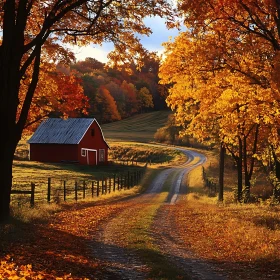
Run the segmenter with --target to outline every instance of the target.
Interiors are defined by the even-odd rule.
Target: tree
[[[263,116],[264,121],[269,128],[268,137],[275,169],[276,176],[280,182],[280,166],[279,161],[280,155],[279,142],[280,136],[278,132],[279,121],[268,114],[274,111],[274,116],[278,115],[280,98],[279,93],[279,60],[280,42],[279,38],[280,30],[280,2],[267,0],[263,1],[255,0],[231,0],[217,1],[213,0],[207,1],[194,1],[184,0],[180,1],[180,8],[185,18],[185,22],[187,26],[192,28],[193,34],[213,34],[219,43],[214,45],[223,52],[223,67],[236,71],[249,79],[251,83],[256,84],[264,90],[270,89],[272,93],[272,98],[267,102],[258,101],[260,109],[264,103],[271,105],[267,115]],[[268,160],[263,157],[264,162]],[[255,60],[256,55],[259,57]]]
[[[70,75],[65,75],[60,72],[52,71],[50,71],[52,65],[48,65],[48,70],[41,73],[36,90],[35,91],[33,99],[24,128],[24,134],[31,134],[37,126],[39,121],[51,115],[67,117],[75,117],[87,114],[87,110],[89,106],[88,99],[84,94],[81,84],[81,80],[71,73]],[[24,91],[21,91],[19,97],[19,107],[23,106],[24,98]]]
[[[100,122],[101,123],[111,122],[116,121],[121,119],[121,117],[118,111],[116,103],[114,99],[106,88],[105,86],[100,86],[98,90],[98,92],[95,99],[95,110],[94,110],[97,116],[96,117]]]
[[[169,143],[173,145],[176,144],[176,140],[178,140],[179,133],[180,129],[180,127],[176,125],[176,120],[173,114],[171,114],[168,116],[168,120],[166,124],[166,125],[158,129],[154,135],[155,140],[159,142],[164,142]]]
[[[125,111],[125,117],[131,116],[137,112],[138,112],[139,106],[139,102],[137,99],[136,90],[135,86],[131,83],[129,83],[125,80],[124,80],[121,85],[121,88],[124,93],[125,99],[125,108],[124,113]]]
[[[251,77],[227,67],[226,59],[239,58],[239,69],[245,72],[246,64],[251,64],[246,73],[260,71],[266,63],[258,53],[250,48],[243,48],[242,53],[237,51],[228,58],[221,42],[216,39],[214,32],[193,35],[189,32],[183,32],[174,41],[166,44],[166,58],[161,67],[160,71],[161,83],[171,85],[167,102],[172,109],[176,111],[176,120],[183,128],[183,134],[190,134],[202,141],[215,144],[226,148],[235,159],[238,171],[238,201],[243,200],[243,170],[244,172],[244,181],[247,193],[246,199],[248,199],[257,150],[260,154],[263,150],[263,140],[268,131],[267,125],[277,121],[272,115],[275,110],[272,100],[276,93],[275,89],[265,88],[257,83],[253,83]]]
[[[153,100],[152,96],[149,91],[146,87],[144,87],[140,89],[137,94],[137,99],[139,100],[139,104],[141,112],[146,109],[154,107]]]
[[[109,91],[112,96],[116,102],[118,110],[121,116],[124,116],[125,114],[125,94],[123,90],[121,88],[119,84],[121,84],[119,80],[118,83],[112,81],[105,85],[105,86]]]
[[[0,20],[0,102],[0,120],[1,128],[5,133],[0,150],[0,168],[1,172],[0,187],[0,221],[7,219],[10,213],[9,206],[12,181],[12,171],[13,157],[17,144],[21,137],[39,78],[40,67],[48,61],[69,63],[69,59],[75,56],[61,44],[68,43],[73,43],[81,45],[89,43],[100,44],[104,41],[112,41],[115,45],[115,51],[110,55],[113,65],[125,64],[136,56],[140,59],[145,51],[141,46],[138,39],[134,36],[134,32],[145,35],[150,34],[150,29],[145,26],[143,20],[146,16],[153,15],[166,16],[168,21],[172,20],[172,9],[167,0],[130,0],[126,1],[102,0],[57,0],[43,1],[21,0],[7,0],[1,1]],[[19,106],[19,95],[23,87],[23,81],[25,81],[24,90],[24,98],[22,106]]]
[[[71,65],[71,68],[76,70],[81,73],[86,74],[86,73],[90,73],[95,70],[101,70],[104,68],[105,64],[93,58],[88,57],[83,61],[79,61],[74,64]]]

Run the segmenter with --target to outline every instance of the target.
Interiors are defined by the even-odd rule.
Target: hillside
[[[110,141],[127,141],[148,142],[152,142],[154,139],[154,134],[158,128],[164,126],[167,121],[170,111],[157,111],[155,112],[147,113],[138,115],[119,121],[102,125],[102,128],[105,138]]]

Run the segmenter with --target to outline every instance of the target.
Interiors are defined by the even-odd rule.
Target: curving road
[[[171,176],[174,172],[176,179],[172,179],[172,184],[170,188],[169,194],[167,198],[167,202],[174,204],[177,200],[181,190],[182,180],[186,174],[190,172],[190,171],[198,166],[203,164],[206,160],[205,154],[204,155],[192,150],[180,148],[175,148],[183,153],[187,156],[187,160],[184,164],[171,168],[165,170],[160,173],[156,178],[150,187],[148,188],[147,193],[157,193],[161,192],[164,184],[167,178]]]
[[[161,171],[154,180],[145,193],[136,197],[123,202],[117,202],[124,204],[122,210],[113,217],[103,223],[94,237],[94,243],[92,247],[94,257],[102,261],[107,268],[100,276],[94,279],[148,279],[148,275],[149,267],[143,257],[138,254],[138,249],[133,249],[130,243],[132,241],[125,238],[130,232],[136,229],[143,233],[148,234],[151,241],[159,250],[161,255],[170,263],[180,271],[180,275],[174,275],[175,280],[178,276],[181,279],[190,279],[221,280],[226,278],[218,274],[207,264],[195,258],[187,249],[177,233],[174,214],[172,210],[173,205],[179,200],[181,194],[187,192],[182,186],[182,181],[185,175],[193,169],[202,164],[206,161],[206,156],[195,151],[181,148],[175,148],[186,154],[187,160],[184,164]],[[150,211],[155,211],[152,216],[152,223],[148,230],[140,227],[143,225],[139,221],[149,215]],[[165,186],[166,181],[170,184],[168,193],[166,194]]]

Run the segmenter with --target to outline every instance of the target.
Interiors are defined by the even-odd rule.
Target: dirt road
[[[181,184],[185,174],[194,168],[204,163],[206,160],[205,156],[194,151],[181,149],[180,150],[187,155],[188,161],[181,165],[161,171],[154,180],[145,193],[129,200],[122,202],[123,206],[119,212],[109,219],[102,223],[94,237],[94,241],[92,245],[93,256],[104,263],[104,269],[96,279],[202,279],[226,279],[211,266],[196,258],[187,248],[177,233],[173,209],[175,204],[180,200],[180,195],[186,192],[186,188]]]

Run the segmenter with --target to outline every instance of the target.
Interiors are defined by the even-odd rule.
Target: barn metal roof
[[[94,121],[97,121],[93,118],[70,118],[66,119],[56,118],[49,118],[41,123],[33,135],[28,141],[29,144],[77,144],[80,142],[87,130]]]

